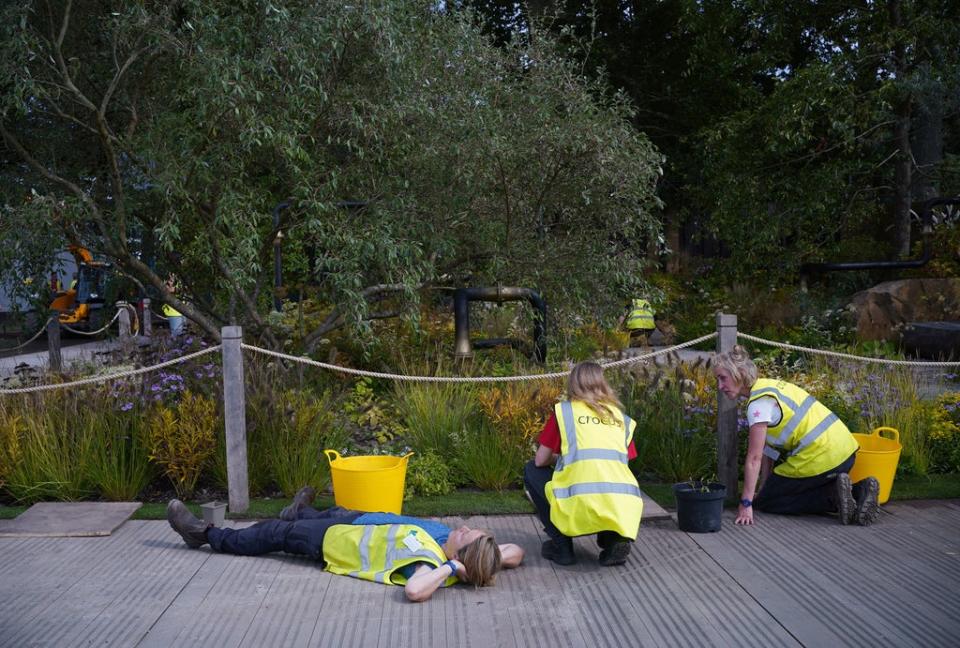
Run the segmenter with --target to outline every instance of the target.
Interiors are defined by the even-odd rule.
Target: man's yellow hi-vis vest
[[[550,505],[550,521],[566,536],[576,536],[611,530],[630,540],[636,539],[642,514],[643,503],[637,481],[629,469],[627,450],[637,424],[615,407],[611,406],[616,416],[600,415],[581,401],[565,401],[556,405],[555,410],[561,436],[561,455],[558,459],[552,479],[545,487],[545,495]]]
[[[418,526],[405,524],[369,525],[345,525],[332,525],[324,535],[323,548],[323,557],[326,563],[326,570],[336,574],[345,575],[385,584],[405,585],[407,579],[398,570],[402,567],[417,562],[424,562],[438,567],[447,560],[444,551],[428,533]],[[457,583],[457,577],[451,576],[443,582],[444,587]]]
[[[161,310],[166,317],[178,317],[183,315],[172,306],[164,303]]]
[[[764,454],[775,461],[784,452],[788,453],[786,460],[774,468],[774,472],[784,477],[797,478],[810,477],[824,473],[839,465],[858,449],[858,444],[845,425],[838,417],[803,389],[785,381],[758,379],[751,389],[748,405],[755,399],[765,396],[776,398],[782,413],[782,419],[776,427],[768,427]]]
[[[631,330],[655,330],[654,311],[649,302],[645,299],[632,299],[631,309],[626,319],[625,324],[626,329]]]

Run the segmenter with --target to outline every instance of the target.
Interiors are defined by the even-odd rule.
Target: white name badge
[[[420,550],[423,546],[421,542],[417,538],[415,534],[412,532],[403,539],[403,542],[408,549],[415,552]]]

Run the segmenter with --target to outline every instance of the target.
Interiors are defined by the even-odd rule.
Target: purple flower
[[[129,411],[134,408],[134,404],[132,402],[128,402],[123,404],[120,408],[121,411],[125,412]]]

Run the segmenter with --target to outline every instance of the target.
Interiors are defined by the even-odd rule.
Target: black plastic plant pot
[[[723,484],[716,482],[683,482],[674,484],[673,489],[677,507],[677,517],[679,526],[682,531],[694,533],[706,533],[720,531],[724,499],[726,495],[726,489]]]

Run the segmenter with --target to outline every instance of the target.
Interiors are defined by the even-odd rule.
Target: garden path
[[[721,533],[700,535],[680,532],[672,520],[645,522],[627,565],[619,568],[597,568],[592,540],[578,540],[579,564],[560,568],[538,556],[543,534],[532,515],[471,518],[471,526],[487,526],[501,539],[520,543],[528,553],[522,568],[502,573],[496,586],[476,591],[464,585],[439,592],[426,604],[406,603],[401,590],[324,573],[310,560],[279,555],[253,558],[214,554],[208,549],[188,550],[163,521],[129,521],[108,538],[0,539],[0,646],[387,646],[391,648],[443,646],[540,646],[552,648],[587,646],[904,646],[955,645],[960,626],[960,501],[891,503],[873,528],[843,527],[828,519],[759,516],[755,528],[735,528],[727,511]]]

